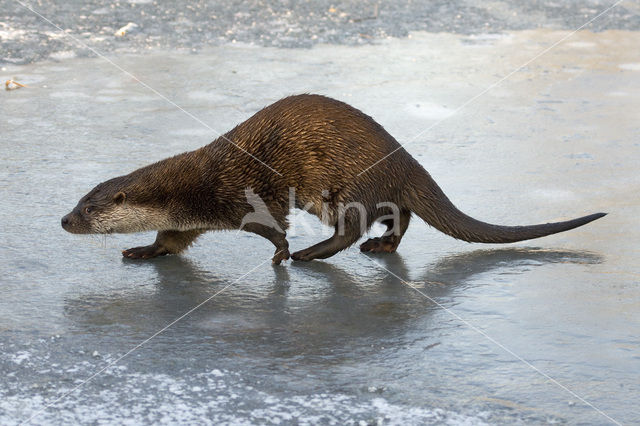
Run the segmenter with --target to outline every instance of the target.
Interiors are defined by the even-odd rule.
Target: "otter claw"
[[[148,246],[138,247],[122,250],[122,256],[130,259],[148,259],[167,254],[167,251],[153,245]]]
[[[285,261],[289,259],[290,258],[290,254],[288,250],[283,250],[276,252],[276,253],[272,259],[272,264],[275,265],[280,265],[281,261],[285,260]]]
[[[292,254],[291,256],[293,260],[298,261],[309,261],[313,259],[310,255],[311,255],[311,250],[309,249],[304,249],[306,250],[301,250]]]
[[[361,252],[382,253],[392,253],[396,251],[397,245],[390,241],[379,237],[369,239],[360,245]]]

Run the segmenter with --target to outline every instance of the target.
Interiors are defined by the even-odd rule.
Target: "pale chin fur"
[[[133,233],[151,231],[187,231],[196,229],[211,230],[218,230],[229,229],[224,223],[219,224],[196,222],[178,223],[170,219],[168,214],[159,209],[144,207],[126,205],[117,207],[100,217],[95,217],[91,224],[91,231],[88,233],[102,234],[125,233]]]
[[[157,230],[170,229],[175,229],[167,214],[158,209],[134,206],[116,207],[103,217],[96,217],[92,224],[92,232],[100,234],[123,233],[133,233]]]

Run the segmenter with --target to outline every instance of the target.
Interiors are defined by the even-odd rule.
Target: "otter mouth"
[[[83,221],[79,221],[77,217],[73,213],[69,213],[61,219],[61,225],[64,230],[70,233],[75,234],[89,234],[96,233]]]
[[[82,227],[81,228],[66,225],[68,226],[62,225],[63,229],[68,232],[74,234],[80,235],[95,234],[113,234],[115,230],[111,229],[98,231],[95,230]]]
[[[63,229],[68,232],[74,234],[89,234],[92,232],[88,232],[85,230],[79,229],[71,227],[64,227],[63,225]]]
[[[85,234],[89,234],[94,233],[87,229],[84,229],[71,226],[66,226],[62,225],[63,229],[68,232],[74,234],[81,234],[79,235]]]

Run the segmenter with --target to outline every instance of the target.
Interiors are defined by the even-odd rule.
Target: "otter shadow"
[[[469,252],[450,255],[441,258],[434,264],[426,268],[419,277],[414,279],[413,283],[423,284],[431,288],[435,296],[449,288],[454,287],[463,288],[471,284],[471,280],[474,276],[496,270],[500,268],[508,268],[513,274],[525,273],[531,269],[543,265],[563,263],[574,264],[598,264],[603,262],[603,257],[597,254],[585,251],[561,250],[553,250],[534,247],[522,247],[514,248],[509,247],[494,249],[480,249]],[[412,281],[403,262],[392,256],[388,257],[372,255],[366,255],[376,260],[391,272],[406,281]]]
[[[439,308],[425,299],[451,296],[454,291],[459,292],[472,285],[475,276],[502,268],[508,269],[511,274],[522,274],[537,266],[560,263],[579,264],[596,264],[604,261],[600,255],[583,251],[555,250],[526,248],[483,249],[443,257],[414,278],[400,254],[362,254],[379,265],[371,264],[374,274],[371,278],[363,279],[325,262],[293,263],[293,268],[320,275],[331,284],[332,291],[327,293],[322,303],[312,307],[311,311],[317,311],[318,319],[324,316],[354,329],[353,333],[386,334],[405,321],[424,316],[432,308]],[[407,284],[418,287],[419,293]]]
[[[274,358],[311,357],[334,357],[345,348],[368,350],[372,340],[390,340],[395,342],[418,321],[423,334],[428,335],[431,328],[437,328],[436,320],[431,320],[431,313],[439,308],[397,278],[416,284],[421,284],[420,290],[431,298],[456,297],[454,290],[463,291],[475,275],[501,268],[508,268],[515,273],[524,273],[535,266],[556,263],[592,264],[603,262],[600,256],[587,252],[547,250],[532,248],[506,248],[495,250],[481,250],[444,257],[413,279],[402,257],[398,254],[374,257],[386,270],[375,265],[366,278],[325,262],[294,263],[288,267],[276,267],[251,285],[221,278],[204,270],[188,259],[176,256],[128,265],[133,268],[151,268],[157,275],[157,281],[151,286],[125,293],[90,295],[65,301],[65,314],[81,332],[105,338],[124,348],[137,339],[143,340],[205,300],[211,299],[165,332],[163,338],[182,344],[186,341],[203,345],[213,350],[249,353],[259,356],[267,355]]]

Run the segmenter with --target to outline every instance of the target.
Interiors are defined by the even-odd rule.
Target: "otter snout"
[[[68,232],[75,233],[73,229],[72,228],[72,213],[66,214],[68,215],[63,216],[61,220],[61,224],[62,228]]]
[[[76,234],[82,234],[89,233],[88,227],[84,220],[73,212],[72,212],[62,217],[61,221],[61,225],[64,230],[71,233]]]

